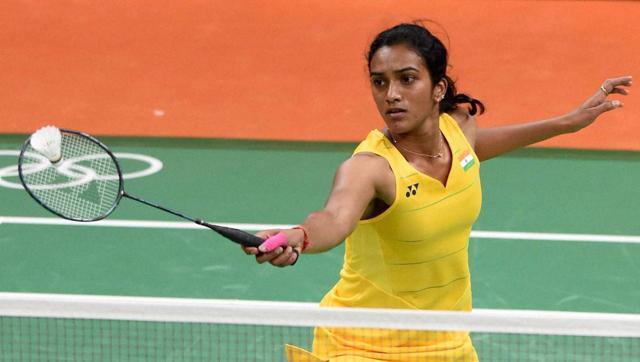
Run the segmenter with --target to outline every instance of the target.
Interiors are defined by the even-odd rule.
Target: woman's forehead
[[[410,68],[427,71],[424,61],[418,53],[412,48],[404,44],[396,44],[398,45],[383,46],[378,49],[372,58],[370,66],[370,73],[376,73],[395,72]]]

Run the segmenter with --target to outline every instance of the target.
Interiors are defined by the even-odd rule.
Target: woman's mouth
[[[407,112],[405,109],[399,108],[390,108],[385,112],[387,116],[391,117],[392,118],[401,118],[405,116]]]

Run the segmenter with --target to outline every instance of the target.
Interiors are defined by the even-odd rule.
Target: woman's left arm
[[[588,99],[574,111],[565,115],[550,119],[519,124],[492,128],[477,128],[475,142],[475,151],[480,160],[486,160],[525,146],[542,141],[561,134],[576,132],[581,129],[593,123],[601,114],[623,106],[622,102],[618,100],[609,100],[607,95],[612,94],[628,95],[629,91],[625,88],[632,85],[632,76],[607,79],[592,97]]]

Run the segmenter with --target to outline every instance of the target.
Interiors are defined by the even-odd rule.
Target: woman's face
[[[434,100],[444,94],[444,88],[440,82],[434,89],[429,72],[423,60],[414,50],[403,44],[380,47],[373,56],[370,63],[370,78],[373,97],[377,107],[387,126],[393,133],[398,134],[406,133],[419,128],[425,124],[425,120],[432,117],[437,118],[439,114],[438,103]]]

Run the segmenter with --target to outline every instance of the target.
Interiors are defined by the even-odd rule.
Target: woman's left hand
[[[570,122],[569,128],[573,133],[593,123],[597,117],[604,113],[623,106],[623,104],[619,99],[611,100],[607,97],[611,94],[629,95],[629,91],[626,87],[632,86],[632,76],[625,76],[623,77],[613,78],[605,80],[595,94],[588,99],[569,116]]]

